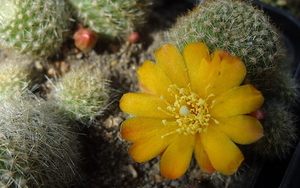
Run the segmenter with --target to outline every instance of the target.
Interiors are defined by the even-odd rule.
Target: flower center
[[[208,102],[208,98],[214,96],[213,94],[209,95],[206,99],[202,99],[197,93],[192,92],[190,88],[180,88],[175,85],[169,85],[168,91],[174,97],[175,101],[172,105],[166,101],[168,105],[166,111],[159,107],[159,110],[162,110],[163,112],[173,116],[177,120],[171,121],[163,120],[163,124],[168,125],[172,125],[176,124],[180,127],[173,132],[169,133],[165,136],[172,134],[176,132],[186,134],[184,135],[190,134],[201,133],[202,131],[206,132],[211,120],[217,123],[219,122],[210,116],[209,109],[213,108],[214,101]]]

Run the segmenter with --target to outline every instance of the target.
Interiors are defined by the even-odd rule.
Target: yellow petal
[[[209,51],[207,47],[204,43],[198,42],[194,42],[196,43],[190,43],[186,45],[183,51],[183,55],[186,65],[188,72],[190,82],[192,90],[196,91],[199,86],[199,80],[201,80],[201,73],[199,73],[202,60],[204,57],[209,63],[210,59],[210,56]]]
[[[167,92],[167,90],[169,86],[174,84],[164,72],[158,65],[150,61],[145,61],[141,67],[139,67],[137,71],[139,80],[143,86],[144,87],[149,91],[154,94],[158,96],[162,96],[168,100],[167,98],[172,96]]]
[[[263,137],[263,128],[260,122],[256,118],[246,115],[238,115],[240,116],[236,116],[224,118],[218,118],[219,124],[213,125],[220,130],[225,134],[233,141],[236,143],[241,144],[250,144],[256,141],[262,137]]]
[[[200,66],[199,77],[199,81],[198,79],[199,84],[195,89],[194,91],[201,97],[204,98],[208,98],[206,97],[212,93],[210,93],[207,92],[207,88],[211,87],[215,82],[219,73],[221,62],[220,56],[217,55],[216,54],[210,62],[208,58],[203,58]]]
[[[263,103],[264,99],[260,91],[256,90],[252,85],[242,85],[244,86],[239,86],[232,89],[222,94],[215,98],[215,102],[213,106],[210,110],[211,115],[216,118],[217,117],[226,117],[239,115],[243,114],[247,114],[259,108]]]
[[[165,132],[172,132],[178,128],[177,125],[165,125],[162,123],[162,119],[158,119],[141,117],[133,117],[126,120],[122,123],[121,130],[120,132],[123,138],[128,141],[133,142],[142,137],[147,136],[156,135],[154,134],[163,135],[167,133]],[[169,120],[167,121],[171,121],[173,120]]]
[[[159,110],[159,108],[166,109],[167,105],[166,103],[157,96],[147,93],[125,93],[120,100],[120,106],[121,110],[129,114],[144,117],[161,118],[163,119],[168,118],[166,119],[173,117]]]
[[[222,60],[227,57],[231,55],[226,51],[221,49],[220,49],[218,50],[217,50],[212,53],[212,55],[213,59],[216,55],[217,56]]]
[[[240,85],[243,81],[245,77],[246,73],[246,69],[244,64],[239,58],[231,56],[226,56],[221,62],[219,73],[217,76],[215,83],[212,84],[208,89],[208,93],[212,93],[216,96],[225,92],[232,88],[233,88]]]
[[[160,164],[160,170],[163,175],[167,178],[170,179],[174,179],[178,178],[184,174],[188,168],[192,157],[194,146],[195,140],[195,136],[193,135],[185,135],[179,134],[174,140],[167,148],[164,152],[161,159]]]
[[[237,171],[237,170],[244,159],[244,157],[239,148],[223,133],[217,129],[213,126],[209,126],[207,132],[205,132],[201,133],[201,139],[203,146],[204,149],[207,154],[212,165],[215,169],[221,173],[226,175],[230,175]]]
[[[194,151],[196,160],[197,160],[198,164],[202,171],[206,173],[211,174],[214,172],[215,172],[215,168],[212,165],[210,161],[206,152],[204,151],[202,143],[200,138],[201,134],[198,134],[196,138],[196,142]]]
[[[159,134],[152,134],[154,135],[150,135],[139,138],[131,147],[129,151],[129,152],[133,159],[137,162],[145,162],[154,158],[164,151],[173,141],[177,134],[173,134],[165,137],[161,137],[163,136]],[[169,132],[164,132],[163,135],[167,134]]]
[[[155,58],[156,62],[171,80],[179,87],[185,87],[187,86],[189,82],[185,63],[183,58],[181,54],[178,49],[174,46],[170,44],[165,44],[156,50],[155,54]]]

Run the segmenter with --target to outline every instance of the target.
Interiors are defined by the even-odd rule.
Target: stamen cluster
[[[210,112],[209,114],[209,109],[212,108],[214,101],[210,102],[207,99],[215,95],[209,95],[206,99],[202,99],[199,95],[191,91],[190,87],[184,88],[180,88],[175,84],[169,86],[168,90],[175,99],[173,104],[169,103],[165,101],[168,105],[166,111],[160,107],[158,108],[169,115],[173,116],[177,120],[173,121],[169,121],[165,119],[162,121],[164,125],[172,124],[176,124],[180,127],[175,132],[182,133],[185,135],[190,134],[201,133],[202,131],[207,132],[207,127],[210,123],[211,120],[213,120],[217,123],[217,121],[212,118]]]

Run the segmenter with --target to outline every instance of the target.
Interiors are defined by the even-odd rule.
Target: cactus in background
[[[167,38],[170,42],[175,44],[181,51],[187,43],[199,41],[204,42],[213,51],[219,49],[223,49],[242,59],[246,66],[248,71],[248,77],[253,78],[257,77],[257,75],[267,72],[274,71],[277,66],[278,62],[281,62],[283,56],[284,48],[277,29],[269,22],[269,18],[265,16],[261,10],[253,8],[251,4],[235,0],[231,0],[221,1],[211,0],[200,4],[192,11],[188,14],[179,18],[176,23],[167,34]]]
[[[101,76],[102,74],[101,69],[97,67],[89,68],[85,65],[83,68],[77,69],[72,70],[64,75],[55,85],[55,97],[57,101],[61,106],[63,108],[67,110],[71,116],[71,117],[79,120],[84,123],[88,120],[93,120],[97,116],[101,115],[108,104],[109,98],[109,94],[108,81]]]
[[[12,96],[20,97],[26,93],[29,89],[28,87],[29,87],[31,82],[29,78],[29,71],[26,65],[26,63],[21,63],[17,61],[19,60],[7,60],[5,61],[0,63],[0,102],[4,101],[8,98]]]
[[[300,14],[299,10],[300,6],[300,1],[298,0],[260,0],[260,1],[271,5],[272,6],[277,7],[284,10],[285,11],[292,14],[293,15],[297,18],[299,19],[300,18]]]
[[[71,8],[69,4],[67,4],[65,0],[5,0],[1,1],[0,20],[0,48],[10,48],[21,54],[26,54],[30,56],[37,57],[41,56],[46,57],[53,55],[54,53],[58,51],[65,37],[66,33],[73,24],[70,20],[71,14]]]
[[[297,101],[299,94],[297,90],[298,86],[295,80],[288,74],[286,53],[280,34],[267,16],[259,9],[255,8],[248,2],[236,0],[229,0],[223,1],[211,0],[199,4],[189,13],[177,19],[177,23],[166,33],[167,42],[174,43],[181,51],[187,43],[194,42],[204,42],[213,51],[220,49],[226,50],[240,58],[245,64],[247,68],[247,75],[244,82],[253,84],[258,89],[262,92],[265,98],[264,108],[266,109],[266,116],[263,122],[265,137],[249,147],[249,149],[253,149],[264,157],[282,156],[286,154],[292,142],[296,137],[296,132],[294,126],[294,117],[290,111],[290,107]]]
[[[146,15],[149,10],[152,0],[126,0],[128,1],[120,0],[70,0],[71,3],[76,11],[74,12],[77,14],[78,20],[88,27],[96,32],[100,35],[100,39],[112,39],[116,37],[123,37],[132,32],[137,28],[141,26],[145,21]]]
[[[71,187],[79,182],[78,164],[80,163],[79,146],[77,135],[74,130],[74,122],[71,122],[63,111],[53,103],[45,101],[9,99],[0,104],[0,159],[0,187],[16,187],[21,188],[32,187],[61,187],[59,188]]]
[[[292,113],[288,107],[279,102],[275,99],[265,101],[264,108],[266,112],[266,117],[262,123],[264,128],[264,136],[257,142],[253,144],[252,148],[246,148],[246,152],[249,152],[248,155],[253,156],[253,150],[258,151],[261,156],[268,158],[285,157],[289,152],[293,143],[297,138],[296,132],[297,130],[294,124],[296,120],[296,116]]]

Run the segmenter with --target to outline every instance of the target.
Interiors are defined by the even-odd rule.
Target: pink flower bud
[[[140,37],[139,33],[138,32],[134,32],[127,35],[127,41],[131,43],[135,43],[139,41]]]
[[[264,120],[265,116],[265,109],[261,108],[260,108],[256,110],[255,111],[250,113],[249,115],[254,117],[260,121]]]
[[[98,37],[96,33],[92,30],[81,27],[79,27],[78,31],[74,33],[75,46],[81,50],[84,51],[86,51],[93,48],[97,42],[98,41]]]

